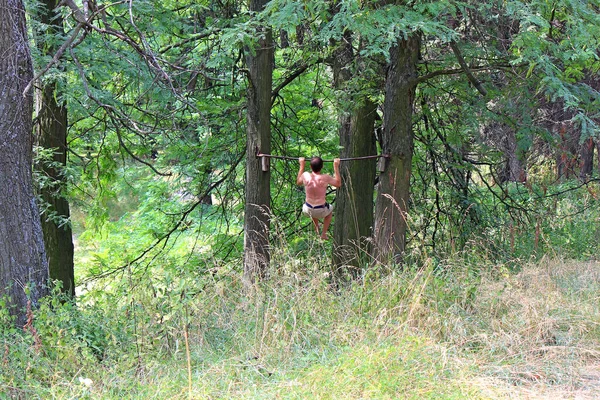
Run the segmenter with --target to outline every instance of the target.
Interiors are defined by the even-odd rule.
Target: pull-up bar
[[[340,158],[340,161],[348,161],[359,160],[372,159],[381,157],[385,158],[389,158],[389,155],[385,154],[381,154],[379,155],[375,155],[365,156],[346,158]],[[294,160],[298,161],[299,157],[293,157],[273,155],[261,153],[257,153],[256,157],[262,157],[279,159],[288,160]],[[321,160],[325,163],[329,163],[335,160]],[[311,159],[310,158],[305,159]]]
[[[387,154],[380,154],[378,155],[363,156],[346,158],[341,158],[340,161],[349,161],[360,160],[373,159],[380,158],[377,169],[381,172],[385,171],[386,161],[391,157]],[[268,171],[269,167],[268,161],[270,158],[286,160],[290,160],[297,161],[300,157],[295,157],[272,155],[270,154],[260,153],[257,148],[256,157],[262,159],[262,171]],[[323,160],[324,163],[329,163],[335,160]]]

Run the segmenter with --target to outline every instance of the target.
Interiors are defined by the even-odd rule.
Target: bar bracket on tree
[[[272,158],[277,159],[297,161],[301,157],[294,157],[274,155],[263,153],[261,153],[257,148],[256,155],[257,158],[262,158],[263,160]],[[378,155],[362,156],[346,158],[340,158],[340,161],[348,161],[361,160],[381,158],[382,159],[387,159],[391,157],[387,154],[380,154]],[[323,160],[324,163],[331,163],[335,160],[331,159],[332,160]],[[306,157],[304,158],[308,159],[311,157]],[[379,163],[381,164],[381,159]]]

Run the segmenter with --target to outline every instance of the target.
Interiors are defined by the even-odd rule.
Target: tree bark
[[[244,242],[244,277],[246,282],[252,282],[257,278],[264,277],[268,269],[270,261],[269,236],[270,224],[270,171],[262,171],[261,164],[261,159],[256,157],[256,150],[270,155],[271,147],[270,119],[273,61],[274,53],[272,33],[268,27],[260,27],[257,33],[260,37],[253,49],[246,49],[246,61],[248,68],[247,119],[247,151],[245,213],[244,226],[245,233]],[[250,11],[261,11],[267,2],[266,0],[250,0]]]
[[[0,92],[0,152],[2,156],[0,166],[0,296],[7,296],[11,307],[10,311],[17,316],[17,324],[22,325],[26,320],[24,309],[29,299],[34,304],[47,293],[48,269],[38,208],[35,201],[32,178],[32,124],[33,98],[30,92],[23,96],[23,91],[33,76],[33,70],[28,41],[24,6],[21,0],[0,0]]]
[[[381,144],[383,153],[390,155],[385,170],[380,174],[379,179],[374,226],[374,250],[377,260],[382,263],[390,261],[400,263],[405,249],[413,147],[412,119],[416,85],[418,56],[419,52],[420,40],[416,34],[406,39],[401,39],[390,51],[390,59],[386,78],[384,108],[384,125]]]
[[[338,190],[336,201],[333,260],[337,268],[352,267],[352,275],[356,276],[361,259],[369,250],[368,239],[371,235],[371,230],[373,222],[375,168],[376,160],[361,160],[342,163],[341,167],[342,185]],[[374,127],[376,111],[376,104],[367,99],[361,99],[364,103],[352,110],[347,126],[340,130],[341,157],[346,158],[373,155],[375,151],[375,144]]]
[[[600,141],[596,141],[595,145],[596,147],[596,151],[598,155],[597,158],[597,163],[598,173],[600,173]]]
[[[56,168],[48,163],[43,163],[39,167],[39,171],[45,178],[45,182],[39,190],[44,211],[41,216],[41,221],[49,267],[49,275],[51,280],[59,280],[62,284],[62,292],[72,297],[75,293],[72,229],[69,220],[70,214],[69,203],[61,192],[65,184],[65,180],[60,168]],[[66,166],[67,154],[67,112],[66,107],[57,101],[57,86],[55,82],[40,82],[40,86],[36,91],[36,105],[37,123],[35,127],[36,138],[40,147],[53,150],[52,164]],[[61,14],[56,11],[57,2],[53,0],[45,0],[37,10],[37,19],[49,27],[50,33],[59,34],[63,31]],[[37,38],[37,46],[43,55],[53,55],[58,47],[47,43],[41,38]]]
[[[354,277],[358,274],[361,258],[369,249],[367,237],[370,237],[373,218],[373,203],[375,172],[375,160],[362,160],[341,163],[342,186],[337,190],[335,214],[333,261],[338,274],[348,269]],[[366,97],[346,92],[345,85],[353,76],[353,72],[361,62],[354,53],[352,47],[353,33],[346,31],[336,50],[332,62],[335,88],[343,93],[341,101],[342,107],[338,118],[341,153],[340,158],[346,158],[373,155],[375,151],[374,125],[376,114],[376,105]]]
[[[593,170],[593,166],[594,152],[595,144],[593,138],[589,137],[580,145],[580,178],[582,182],[587,182],[592,174]]]
[[[524,152],[519,150],[516,135],[514,129],[504,124],[498,124],[494,127],[499,131],[500,141],[500,149],[504,155],[505,163],[499,177],[501,183],[508,182],[526,182],[527,178],[526,171],[524,167]]]
[[[556,161],[557,169],[557,179],[560,180],[569,179],[577,176],[576,168],[577,166],[578,150],[578,144],[580,135],[578,131],[573,128],[572,124],[565,122],[563,122],[558,125],[557,130],[559,142],[558,145]]]

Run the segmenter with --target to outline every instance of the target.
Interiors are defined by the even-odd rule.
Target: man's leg
[[[321,235],[321,239],[326,240],[327,240],[327,233],[330,223],[332,219],[332,213],[331,213],[325,217],[323,223],[323,229]]]
[[[320,234],[319,229],[319,222],[318,218],[312,217],[312,219],[317,235],[319,235]]]

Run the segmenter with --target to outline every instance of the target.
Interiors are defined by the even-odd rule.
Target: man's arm
[[[299,170],[297,177],[297,182],[296,180],[297,185],[303,185],[304,183],[303,176],[305,165],[305,159],[304,157],[300,157],[299,160],[300,165]]]
[[[332,178],[331,185],[337,188],[339,188],[340,187],[342,182],[341,183],[340,164],[340,160],[341,159],[338,158],[334,159],[334,177]]]

